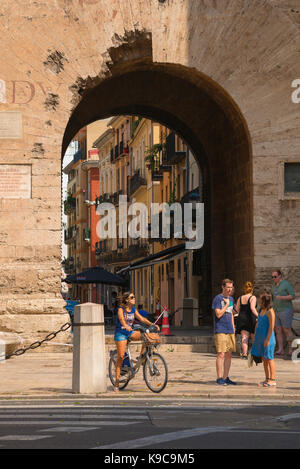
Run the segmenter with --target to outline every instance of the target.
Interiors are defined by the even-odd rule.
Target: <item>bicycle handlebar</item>
[[[152,325],[148,326],[140,324],[137,324],[133,326],[133,330],[135,331],[139,331],[144,332],[144,333],[148,331],[151,332],[157,332],[157,330],[156,326]]]

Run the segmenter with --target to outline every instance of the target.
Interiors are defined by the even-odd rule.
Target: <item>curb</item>
[[[218,395],[210,393],[203,393],[195,395],[183,395],[180,397],[171,394],[165,395],[155,395],[147,393],[140,393],[137,397],[133,392],[127,391],[120,392],[121,395],[115,396],[113,391],[103,394],[60,394],[56,395],[52,394],[43,394],[39,395],[33,394],[14,394],[10,395],[0,394],[0,407],[3,402],[16,400],[21,403],[22,401],[39,400],[43,401],[48,400],[55,400],[76,401],[75,404],[81,401],[97,400],[98,401],[122,401],[121,404],[127,404],[131,401],[143,401],[146,405],[148,401],[157,402],[166,402],[169,408],[173,403],[180,402],[188,403],[200,400],[209,403],[220,403],[220,405],[237,402],[249,405],[261,404],[266,405],[282,405],[286,406],[289,403],[295,405],[300,405],[300,397],[296,397],[292,395],[285,394],[268,396],[251,396],[251,401],[248,396],[234,395]],[[128,399],[124,403],[123,398]]]

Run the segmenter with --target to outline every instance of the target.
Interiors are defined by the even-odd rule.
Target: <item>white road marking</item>
[[[289,414],[277,417],[276,419],[280,421],[287,421],[296,419],[300,419],[300,413],[296,413],[294,414]]]
[[[137,439],[138,440],[129,440],[106,445],[93,448],[94,449],[132,449],[159,444],[182,439],[190,438],[196,436],[206,435],[212,433],[227,431],[230,429],[227,427],[205,427],[203,428],[197,428],[166,433]]]
[[[200,436],[205,436],[212,433],[222,432],[227,433],[252,433],[257,434],[261,433],[266,434],[292,434],[299,435],[300,431],[262,430],[254,430],[234,429],[230,427],[207,427],[205,428],[198,428],[150,436],[134,440],[129,440],[92,448],[93,449],[134,449],[142,447],[146,447],[168,442]]]
[[[7,441],[31,441],[43,439],[53,437],[50,435],[8,435],[6,436],[0,437],[0,440]]]
[[[93,430],[98,430],[99,427],[74,427],[63,426],[59,427],[56,427],[39,430],[39,432],[68,432],[72,433],[77,432],[81,432]]]

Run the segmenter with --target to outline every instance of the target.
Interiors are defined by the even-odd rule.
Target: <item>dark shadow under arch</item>
[[[239,287],[244,281],[253,279],[254,272],[253,251],[252,167],[252,154],[248,128],[241,112],[228,93],[210,79],[194,69],[174,64],[155,64],[150,61],[140,61],[126,67],[126,71],[119,70],[112,76],[100,82],[98,77],[94,85],[90,79],[90,86],[73,112],[67,125],[62,144],[62,156],[73,137],[81,128],[90,123],[113,115],[128,114],[144,116],[166,125],[182,136],[191,148],[204,173],[205,198],[209,215],[206,219],[206,242],[210,247],[209,267],[212,272],[212,293],[218,291],[221,279],[225,276],[230,276],[236,281]]]

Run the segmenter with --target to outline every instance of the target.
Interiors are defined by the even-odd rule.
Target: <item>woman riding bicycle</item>
[[[122,299],[120,307],[118,308],[118,312],[114,339],[116,344],[117,350],[116,373],[116,378],[114,386],[114,391],[119,391],[119,382],[122,365],[126,349],[128,339],[135,341],[141,340],[141,331],[133,331],[133,324],[135,319],[147,325],[154,325],[148,320],[139,314],[135,307],[135,295],[131,292],[127,292],[122,295]],[[142,356],[144,349],[144,344],[141,351]],[[160,326],[156,325],[158,332]]]

